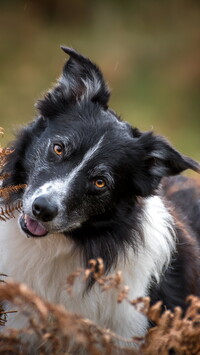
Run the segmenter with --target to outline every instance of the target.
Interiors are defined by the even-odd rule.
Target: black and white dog
[[[134,299],[140,296],[150,295],[153,301],[162,300],[165,307],[172,309],[177,305],[185,307],[185,297],[190,294],[200,295],[199,280],[200,263],[198,239],[200,235],[200,190],[192,181],[182,177],[173,178],[168,176],[179,174],[188,168],[200,173],[200,165],[193,160],[177,152],[165,139],[150,132],[142,132],[123,121],[108,107],[110,93],[98,67],[89,60],[72,49],[61,47],[70,56],[55,87],[47,93],[45,97],[37,102],[39,116],[19,133],[12,147],[14,151],[9,157],[3,173],[11,174],[4,182],[4,187],[12,185],[27,184],[27,189],[11,195],[11,202],[21,198],[23,202],[23,212],[19,217],[19,224],[13,219],[0,225],[1,250],[0,261],[0,272],[7,274],[14,280],[25,283],[46,300],[64,305],[68,310],[78,313],[123,336],[127,337],[144,335],[148,325],[147,319],[126,302],[116,304],[117,290],[102,292],[96,282],[86,285],[80,278],[76,280],[72,296],[67,295],[65,281],[67,276],[79,267],[85,267],[90,259],[103,258],[107,275],[121,269],[125,284],[130,287],[129,298]],[[8,321],[8,326],[22,327],[24,320],[20,314],[13,314]]]

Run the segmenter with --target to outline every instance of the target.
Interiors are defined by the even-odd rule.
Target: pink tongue
[[[26,226],[29,231],[34,235],[41,236],[47,233],[47,231],[43,226],[39,224],[40,223],[36,221],[27,216],[26,217]]]

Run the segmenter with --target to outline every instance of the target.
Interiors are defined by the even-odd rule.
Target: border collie
[[[143,132],[122,121],[108,106],[110,91],[98,67],[88,59],[70,48],[61,47],[70,57],[64,66],[62,74],[57,83],[36,105],[40,115],[30,124],[21,130],[12,146],[13,152],[8,158],[3,174],[10,174],[3,186],[26,184],[27,188],[11,194],[10,203],[22,198],[23,210],[19,217],[19,224],[14,218],[0,225],[1,250],[0,261],[0,271],[16,281],[25,283],[42,297],[51,302],[62,304],[69,310],[92,320],[124,337],[143,336],[148,326],[147,318],[138,312],[127,302],[117,305],[117,290],[101,292],[98,285],[93,279],[87,286],[80,276],[75,283],[72,297],[67,293],[65,282],[67,276],[79,267],[85,267],[90,259],[103,258],[106,275],[121,269],[125,285],[130,287],[129,298],[134,299],[140,296],[150,296],[153,302],[162,299],[164,308],[173,309],[177,304],[185,309],[185,297],[190,294],[200,295],[199,278],[200,263],[198,239],[200,235],[200,190],[193,180],[182,177],[169,177],[190,169],[200,173],[200,165],[190,158],[179,153],[162,137],[149,132]],[[20,313],[8,317],[8,326],[19,328],[23,326],[24,319]]]

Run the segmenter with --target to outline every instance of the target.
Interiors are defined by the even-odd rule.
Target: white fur
[[[95,73],[92,72],[93,76],[92,80],[91,80],[87,78],[87,80],[82,79],[82,81],[85,87],[85,90],[82,96],[81,97],[82,100],[86,98],[86,99],[90,99],[96,95],[100,90],[102,85],[102,82],[96,77]]]
[[[143,336],[147,328],[147,321],[144,315],[137,312],[128,302],[124,301],[119,305],[116,303],[117,293],[114,289],[103,293],[97,284],[94,285],[89,293],[83,294],[85,287],[85,283],[80,277],[76,281],[73,290],[73,294],[71,297],[66,290],[66,279],[68,275],[78,268],[83,266],[79,252],[74,250],[74,245],[72,241],[61,234],[49,235],[41,239],[33,238],[27,238],[24,233],[19,229],[16,219],[5,222],[0,222],[0,228],[1,232],[0,237],[0,272],[4,273],[16,281],[23,282],[33,289],[46,300],[63,305],[69,310],[77,313],[96,322],[101,326],[109,328],[113,331],[125,337],[138,336]],[[122,258],[118,260],[117,268],[111,272],[121,270],[123,275],[124,283],[130,287],[129,298],[134,299],[140,296],[146,296],[152,276],[158,281],[164,269],[168,264],[170,260],[171,254],[175,247],[175,237],[173,227],[173,221],[171,216],[160,198],[156,196],[145,199],[144,216],[141,222],[143,227],[144,237],[144,244],[139,249],[136,255],[132,249],[128,249],[126,261]],[[13,314],[8,321],[8,326],[17,327],[22,327],[24,323],[23,317],[19,314]]]
[[[62,87],[62,93],[63,91],[67,97],[70,93],[70,89],[73,93],[75,93],[79,92],[79,88],[82,81],[82,93],[80,97],[77,97],[77,101],[78,99],[82,100],[86,98],[90,99],[96,95],[100,90],[102,85],[102,83],[98,77],[96,75],[95,71],[91,71],[90,73],[91,75],[91,79],[87,78],[85,81],[82,77],[78,81],[70,75],[66,75],[66,73],[59,78],[58,81],[58,85],[60,84]],[[50,92],[54,90],[53,88]]]

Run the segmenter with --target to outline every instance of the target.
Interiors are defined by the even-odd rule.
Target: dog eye
[[[94,185],[98,188],[102,188],[106,186],[106,181],[104,179],[98,178],[99,179],[95,179],[93,182]]]
[[[54,144],[53,149],[54,152],[58,155],[62,155],[63,153],[63,149],[62,145],[58,144]]]

